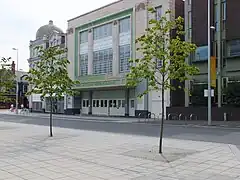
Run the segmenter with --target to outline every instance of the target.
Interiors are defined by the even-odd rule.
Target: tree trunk
[[[163,132],[164,118],[165,109],[164,108],[164,99],[165,101],[164,92],[164,78],[163,76],[162,85],[162,95],[161,93],[162,97],[161,100],[162,98],[162,107],[161,122],[160,133],[159,148],[159,153],[162,154],[162,147],[163,141],[162,143],[163,139]]]
[[[53,135],[52,130],[52,121],[53,107],[53,101],[51,96],[50,99],[50,137],[54,136]]]

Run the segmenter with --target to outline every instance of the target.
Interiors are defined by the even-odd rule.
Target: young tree
[[[44,50],[41,46],[37,47],[39,53],[40,61],[36,62],[34,68],[30,69],[28,77],[26,78],[32,86],[27,94],[41,94],[42,99],[47,96],[50,101],[50,136],[52,136],[52,122],[53,104],[53,100],[62,98],[64,94],[71,95],[75,94],[74,86],[80,82],[74,81],[68,76],[67,67],[69,63],[70,63],[68,59],[60,57],[65,53],[66,53],[66,49],[59,48],[58,46],[50,47]]]
[[[12,100],[9,95],[11,94],[11,92],[15,86],[14,81],[15,83],[15,75],[11,68],[11,63],[9,63],[9,62],[11,58],[4,58],[4,57],[0,59],[0,102],[2,102],[4,103],[12,101]]]
[[[165,102],[164,95],[166,90],[174,90],[177,88],[171,85],[171,80],[178,80],[179,82],[183,82],[188,79],[192,76],[198,73],[198,69],[192,65],[185,62],[185,60],[191,53],[195,51],[196,47],[193,43],[186,42],[181,39],[184,35],[183,22],[184,22],[183,18],[179,17],[175,19],[170,19],[171,13],[170,11],[167,11],[164,16],[161,17],[160,20],[151,19],[149,22],[149,28],[145,29],[145,34],[137,38],[136,42],[139,47],[137,51],[141,52],[142,56],[140,59],[134,59],[130,60],[131,64],[130,72],[127,76],[127,86],[131,87],[135,87],[144,80],[147,79],[148,81],[148,86],[147,90],[138,95],[142,96],[152,91],[161,91],[161,106],[162,110],[161,115],[161,127],[160,132],[159,153],[162,153],[163,124],[164,120],[165,108]],[[149,12],[151,13],[155,13],[155,9],[150,7]],[[179,86],[178,88],[183,88]]]

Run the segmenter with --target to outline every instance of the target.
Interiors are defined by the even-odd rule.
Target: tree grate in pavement
[[[164,147],[162,155],[158,153],[158,147],[153,147],[153,148],[148,150],[144,149],[138,149],[126,152],[121,155],[123,155],[132,157],[137,158],[148,160],[158,161],[167,162],[172,162],[185,157],[189,155],[191,155],[198,152],[199,151],[194,151],[190,150],[173,148],[165,147]]]

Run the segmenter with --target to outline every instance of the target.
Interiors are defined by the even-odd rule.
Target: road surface
[[[86,117],[82,120],[78,118],[63,118],[60,116],[54,116],[53,125],[59,127],[77,129],[85,130],[98,131],[118,133],[147,136],[158,137],[160,129],[159,125],[125,122],[116,122],[112,121],[106,122],[94,120],[89,119]],[[188,140],[207,141],[220,143],[233,144],[240,146],[240,129],[236,128],[234,129],[217,127],[213,128],[199,127],[193,127],[174,125],[165,124],[164,129],[164,137]],[[49,126],[49,118],[46,116],[39,117],[27,116],[10,115],[4,114],[0,114],[0,121],[20,123]]]

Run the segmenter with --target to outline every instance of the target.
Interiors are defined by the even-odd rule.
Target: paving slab
[[[158,138],[152,137],[119,134],[59,128],[54,128],[54,137],[48,137],[48,128],[41,126],[0,122],[0,179],[9,180],[13,179],[30,180],[56,180],[83,180],[81,179],[94,180],[164,180],[236,180],[240,179],[240,161],[238,157],[237,147],[233,145],[208,142],[204,142],[166,138],[163,141],[164,147],[163,156],[158,154]]]

